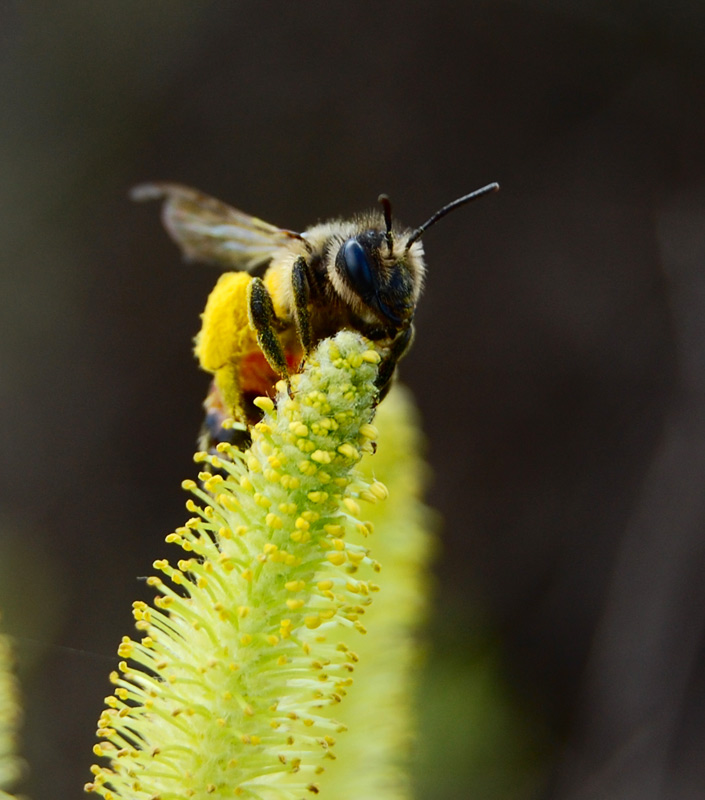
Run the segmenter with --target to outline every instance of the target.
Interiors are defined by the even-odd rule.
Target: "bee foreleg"
[[[383,358],[380,364],[377,377],[375,383],[379,391],[379,396],[378,401],[384,399],[391,386],[391,381],[398,362],[405,354],[411,345],[414,337],[414,327],[412,323],[406,330],[404,330],[393,340],[388,352]]]
[[[307,358],[313,347],[312,332],[308,307],[310,296],[310,288],[308,278],[308,268],[305,259],[299,256],[294,263],[292,271],[293,307],[294,318],[297,334],[303,350],[303,358]]]
[[[274,371],[288,382],[289,376],[285,354],[275,330],[276,317],[273,306],[272,299],[262,279],[255,276],[248,285],[248,315],[250,324],[256,333],[259,346],[267,361]]]

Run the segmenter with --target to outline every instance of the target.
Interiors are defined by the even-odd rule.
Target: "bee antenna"
[[[391,204],[389,196],[384,193],[379,195],[378,202],[382,205],[386,229],[386,238],[390,257],[392,254],[393,245],[392,222],[392,215]]]
[[[455,209],[487,194],[498,191],[500,187],[498,183],[494,182],[459,198],[449,203],[436,212],[425,222],[415,230],[412,233],[406,243],[405,252],[408,252],[413,244],[421,237],[426,230],[442,218]]]

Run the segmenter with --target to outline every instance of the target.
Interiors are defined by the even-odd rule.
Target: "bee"
[[[402,228],[392,217],[391,203],[385,194],[378,198],[382,211],[370,211],[347,220],[336,219],[313,226],[301,233],[279,228],[242,212],[200,191],[170,182],[138,185],[130,193],[135,200],[163,199],[162,220],[167,231],[188,259],[213,264],[226,270],[209,296],[194,349],[202,368],[214,376],[205,404],[206,416],[200,442],[204,450],[225,439],[245,448],[249,442],[248,427],[258,421],[262,414],[253,401],[261,395],[273,395],[275,383],[299,370],[312,350],[322,340],[345,328],[357,331],[376,343],[382,357],[376,381],[380,400],[388,391],[397,363],[407,351],[414,337],[414,314],[422,290],[426,269],[421,238],[426,230],[451,211],[500,188],[495,182],[448,203],[416,229]],[[230,417],[240,424],[226,431],[222,424]]]

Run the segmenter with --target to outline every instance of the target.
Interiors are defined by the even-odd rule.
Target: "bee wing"
[[[143,184],[135,187],[130,194],[132,199],[138,201],[157,199],[165,199],[162,211],[162,220],[167,231],[188,259],[214,264],[226,269],[250,271],[269,261],[276,250],[296,239],[302,239],[300,234],[278,228],[232,207],[197,190],[177,184],[160,182]]]

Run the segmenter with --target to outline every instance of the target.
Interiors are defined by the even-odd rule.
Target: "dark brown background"
[[[195,367],[189,345],[215,273],[182,262],[158,225],[156,208],[132,206],[125,195],[135,182],[163,178],[193,184],[269,221],[294,229],[373,205],[380,190],[391,194],[399,218],[416,225],[443,203],[493,179],[503,192],[451,216],[424,238],[431,272],[419,313],[417,341],[401,372],[421,404],[435,476],[429,498],[444,518],[415,766],[419,798],[683,799],[705,794],[705,652],[703,647],[705,530],[705,106],[705,6],[699,2],[538,2],[200,2],[44,2],[0,5],[0,225],[2,314],[0,596],[6,627],[16,634],[26,708],[23,749],[32,769],[24,789],[35,798],[78,798],[88,774],[95,726],[119,636],[132,630],[130,601],[147,594],[136,576],[149,574],[151,560],[167,551],[162,537],[185,518],[179,481],[194,473],[190,458],[207,380]]]

